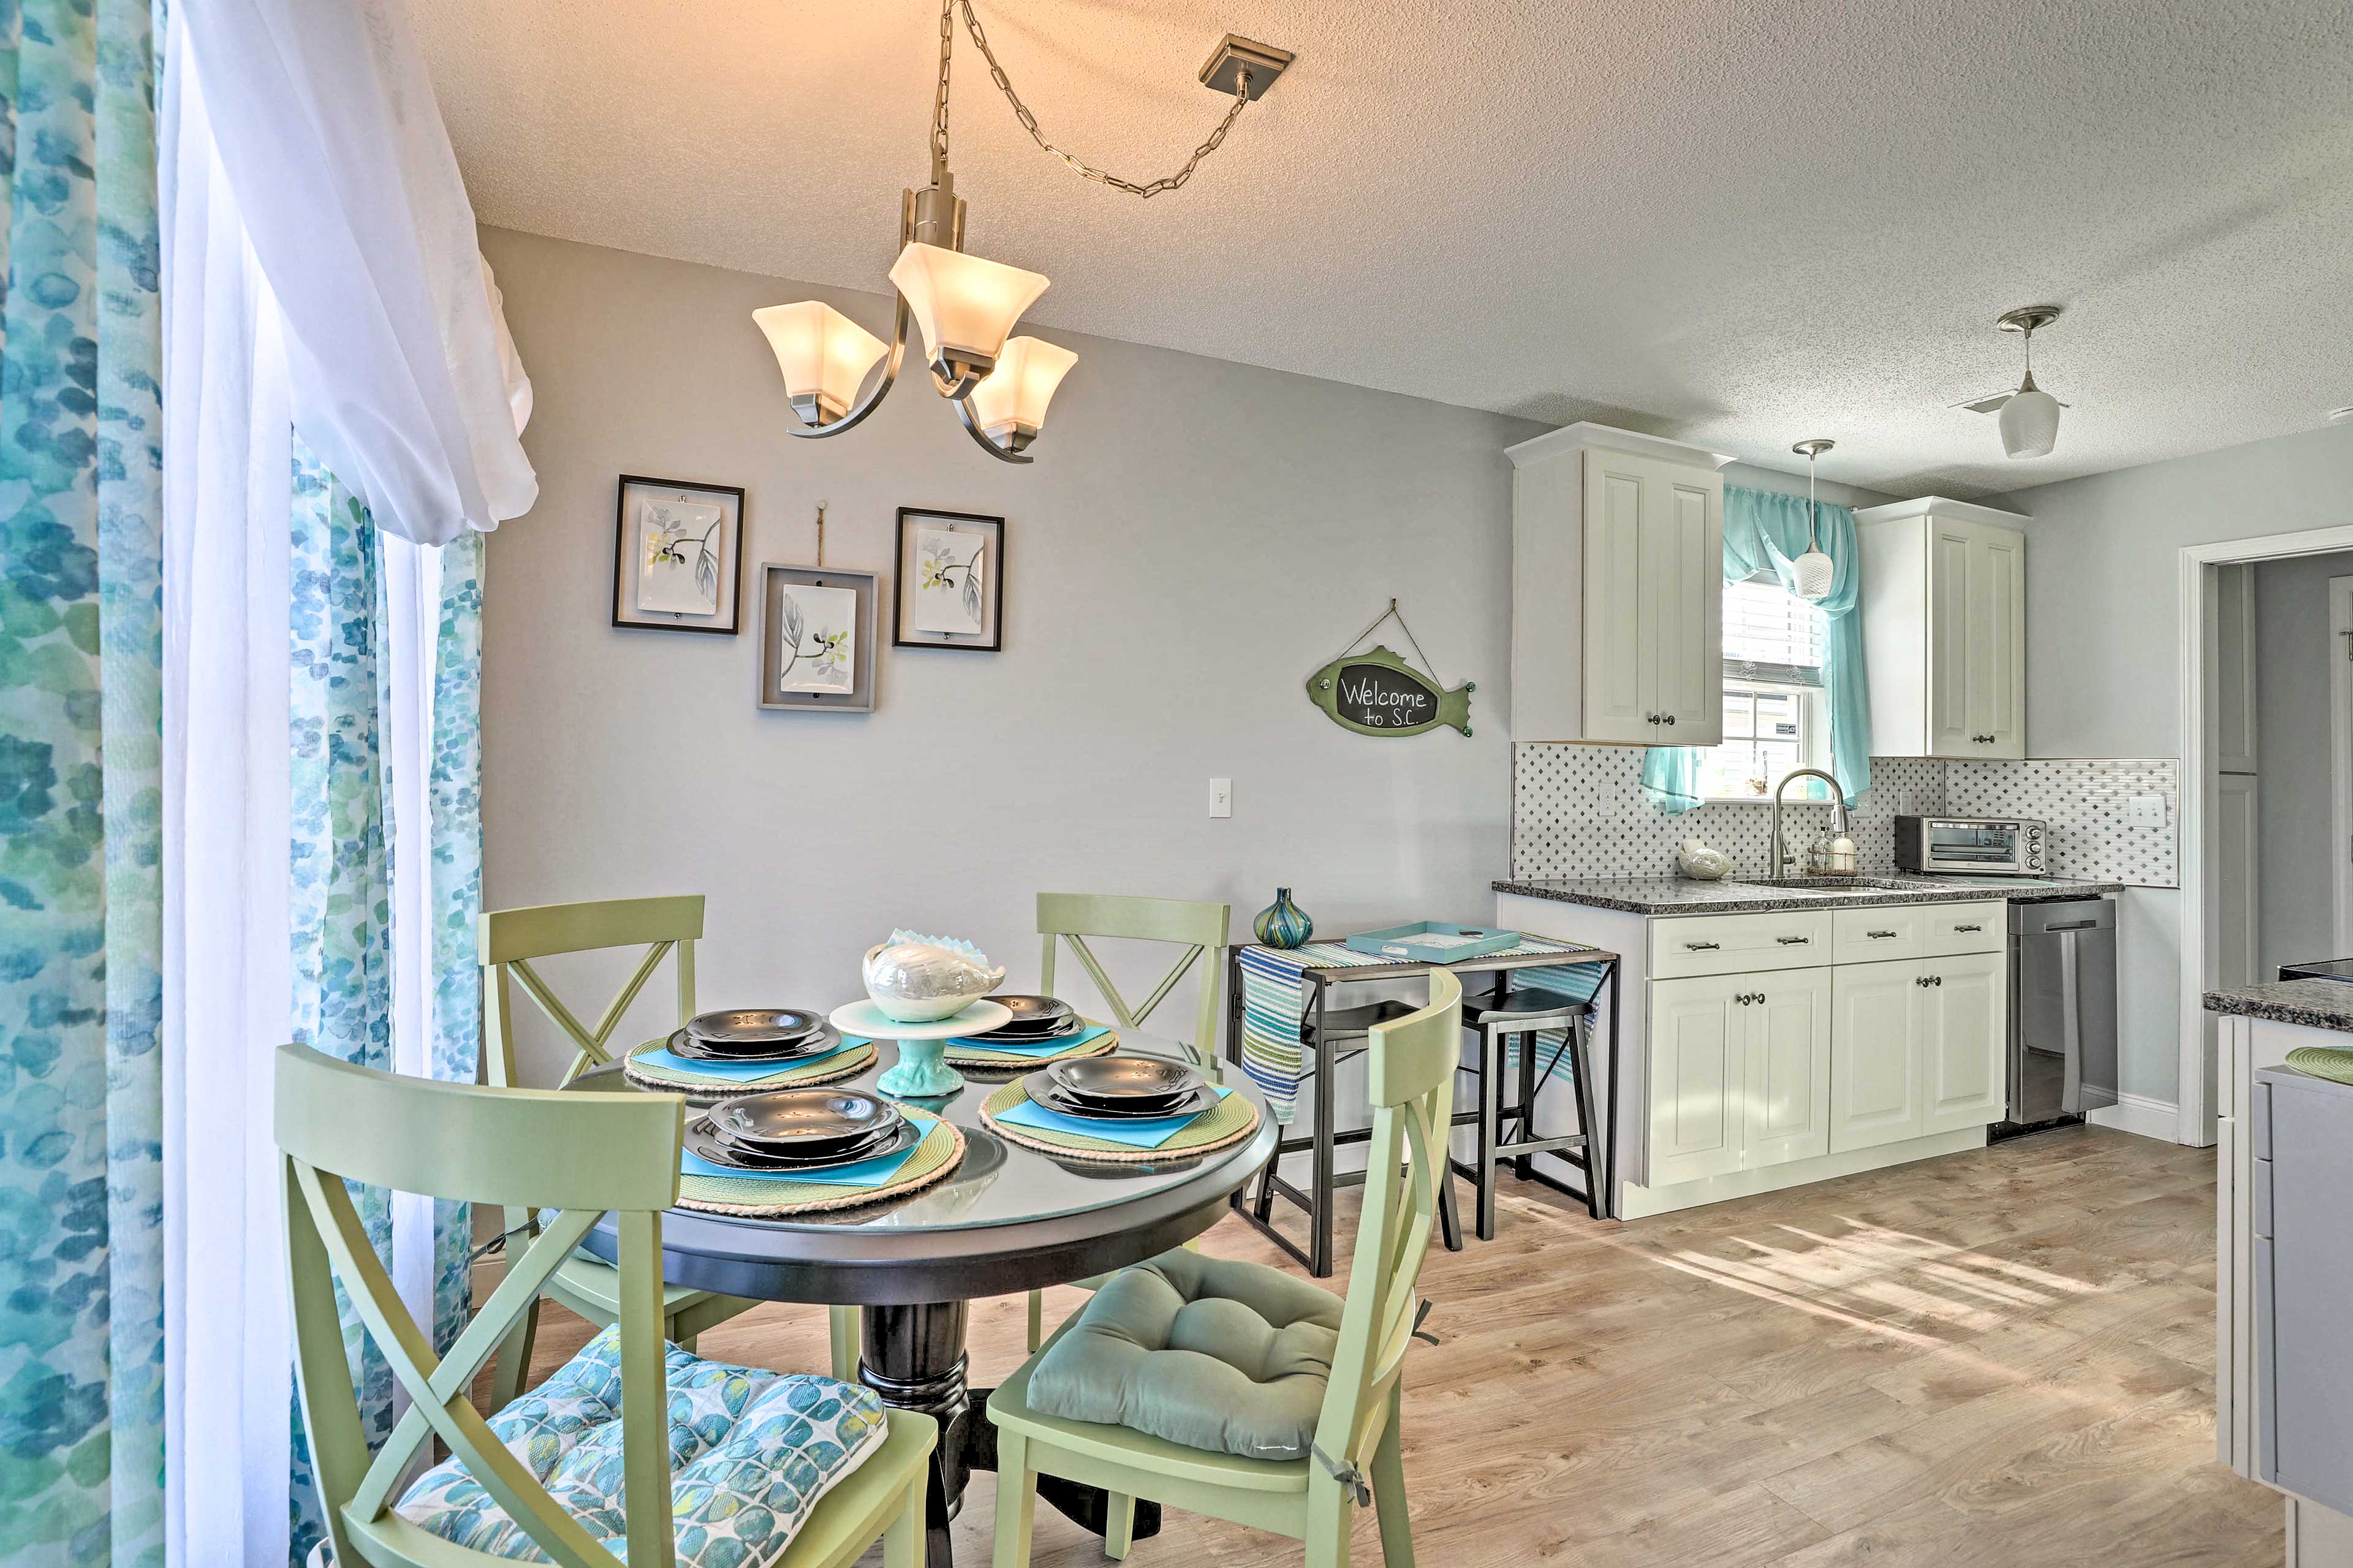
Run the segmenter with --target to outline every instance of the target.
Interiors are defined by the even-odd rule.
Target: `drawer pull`
[[[1941,986],[1943,977],[1939,975],[1924,975],[1915,978],[1915,984],[1922,987]]]
[[[1957,933],[1980,933],[1983,930],[1982,925],[1975,923],[1955,925],[1954,931]]]
[[[1776,938],[1777,943],[1783,945],[1806,945],[1810,943],[1810,936],[1782,936]]]
[[[1683,945],[1690,951],[1720,951],[1720,944],[1713,942],[1686,942]]]
[[[1891,930],[1876,930],[1866,932],[1869,939],[1875,940],[1892,939],[1898,935],[1897,931]]]

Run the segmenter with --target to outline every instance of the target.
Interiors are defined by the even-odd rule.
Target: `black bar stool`
[[[1477,1038],[1478,1066],[1461,1068],[1479,1079],[1478,1152],[1470,1165],[1450,1158],[1450,1166],[1475,1184],[1475,1234],[1483,1241],[1494,1238],[1497,1164],[1510,1158],[1516,1179],[1534,1182],[1584,1202],[1591,1217],[1601,1218],[1590,1064],[1591,1002],[1537,988],[1493,992],[1464,998],[1463,1026]],[[1549,1075],[1564,1051],[1568,1055],[1579,1129],[1573,1134],[1537,1138],[1533,1128],[1537,1085]],[[1533,1155],[1550,1152],[1581,1171],[1586,1188],[1581,1192],[1535,1168]],[[1518,1046],[1517,1101],[1506,1105],[1503,1080],[1506,1043]],[[1535,1060],[1539,1035],[1559,1030],[1565,1037],[1540,1074]],[[1507,1117],[1516,1136],[1505,1135]]]

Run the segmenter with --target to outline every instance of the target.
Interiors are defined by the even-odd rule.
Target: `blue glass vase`
[[[1278,888],[1276,900],[1257,915],[1252,928],[1261,944],[1276,949],[1294,949],[1306,943],[1312,936],[1314,929],[1312,919],[1293,902],[1289,888]]]

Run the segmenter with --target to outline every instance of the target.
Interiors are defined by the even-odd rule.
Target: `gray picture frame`
[[[781,563],[764,563],[759,572],[760,637],[755,698],[759,709],[785,711],[872,712],[875,705],[878,672],[878,616],[881,602],[881,577],[875,571]],[[853,650],[854,681],[847,693],[779,690],[784,658],[781,642],[783,589],[794,585],[851,589],[856,595],[855,624],[849,640]]]

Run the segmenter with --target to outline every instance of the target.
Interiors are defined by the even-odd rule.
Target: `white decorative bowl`
[[[894,930],[889,942],[869,950],[862,963],[862,978],[872,1002],[891,1019],[903,1023],[929,1023],[955,1016],[1002,984],[1008,972],[1001,966],[990,967],[986,955],[968,942]]]
[[[1730,869],[1730,861],[1726,856],[1696,837],[1683,839],[1678,845],[1676,854],[1678,867],[1683,876],[1692,879],[1711,880],[1723,879]]]

